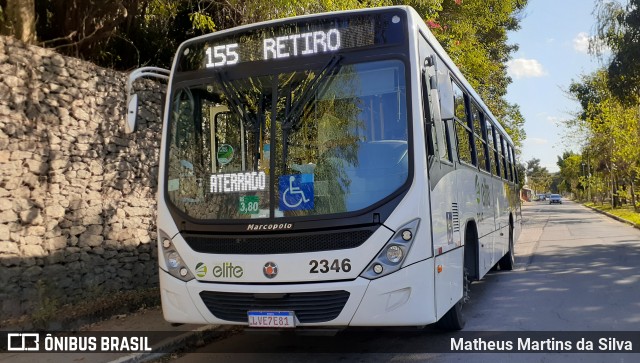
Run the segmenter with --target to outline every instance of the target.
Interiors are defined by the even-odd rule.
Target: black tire
[[[514,226],[510,225],[509,230],[509,249],[507,253],[498,261],[498,263],[500,270],[505,270],[510,271],[514,269],[515,265],[514,247],[513,238],[513,227]]]
[[[435,324],[439,329],[447,331],[458,331],[464,328],[466,321],[463,309],[464,305],[469,301],[469,290],[470,282],[466,268],[463,274],[463,297]]]

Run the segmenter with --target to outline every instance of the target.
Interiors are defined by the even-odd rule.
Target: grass
[[[607,203],[603,204],[585,203],[586,206],[603,211],[608,213],[619,217],[640,226],[640,213],[634,211],[633,206],[624,206],[619,208],[613,209],[611,205]]]

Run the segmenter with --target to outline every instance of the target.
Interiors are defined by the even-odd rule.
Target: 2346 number
[[[311,267],[309,273],[327,273],[331,271],[340,272],[349,272],[351,269],[350,259],[346,259],[338,260],[340,259],[335,259],[331,262],[325,259],[321,260],[312,260],[308,263]]]

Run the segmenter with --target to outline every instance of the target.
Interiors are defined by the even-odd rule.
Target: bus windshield
[[[391,195],[407,182],[409,171],[408,125],[404,63],[398,60],[390,60],[345,64],[335,56],[323,67],[230,79],[222,72],[215,72],[215,77],[190,83],[184,82],[173,90],[170,108],[166,191],[172,204],[194,220],[216,220],[313,216],[351,212],[367,208]]]

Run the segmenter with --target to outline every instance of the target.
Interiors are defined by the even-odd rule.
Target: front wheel
[[[465,267],[463,275],[463,295],[461,299],[435,324],[440,329],[448,331],[456,331],[461,330],[464,328],[466,321],[463,311],[463,307],[469,300],[469,292],[470,282],[467,270]]]

